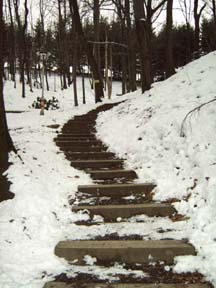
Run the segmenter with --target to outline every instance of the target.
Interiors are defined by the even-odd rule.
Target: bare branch
[[[216,101],[216,98],[213,98],[213,99],[207,102],[203,103],[200,105],[196,107],[187,113],[182,122],[181,127],[180,133],[180,137],[185,137],[185,134],[184,129],[185,123],[188,117],[193,113],[197,111],[198,111],[202,110],[200,109],[207,105],[215,101]]]

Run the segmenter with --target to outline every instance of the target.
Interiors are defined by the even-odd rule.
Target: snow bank
[[[181,199],[175,205],[179,212],[189,216],[190,220],[185,223],[185,234],[198,251],[197,256],[183,257],[178,257],[175,269],[180,272],[197,270],[202,273],[216,286],[216,209],[216,150],[215,146],[216,140],[216,123],[215,118],[216,102],[204,106],[201,110],[194,113],[188,118],[183,128],[185,137],[180,137],[182,121],[188,112],[201,104],[207,102],[216,97],[216,51],[195,61],[180,69],[174,76],[163,82],[154,84],[152,89],[142,95],[138,92],[128,94],[127,101],[109,111],[100,114],[97,123],[97,135],[109,146],[109,150],[116,153],[120,157],[127,157],[126,166],[136,170],[139,177],[139,182],[152,181],[157,184],[154,200],[166,200],[172,198]]]

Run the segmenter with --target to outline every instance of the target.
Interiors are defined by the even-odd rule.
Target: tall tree
[[[173,37],[172,33],[173,19],[173,0],[167,0],[167,8],[166,33],[166,73],[166,77],[169,77],[175,73],[173,55]]]
[[[15,52],[15,35],[14,22],[13,17],[11,4],[11,0],[8,0],[8,6],[10,18],[10,51],[10,60],[9,58],[10,66],[10,71],[11,77],[14,82],[14,86],[16,87],[15,76],[15,65],[16,65],[15,61],[16,57]]]
[[[203,4],[199,10],[199,0],[194,0],[194,19],[195,27],[194,42],[194,46],[195,52],[198,52],[200,47],[200,20],[202,13],[204,10],[206,6],[206,3]]]
[[[135,26],[136,24],[137,37],[139,45],[140,67],[141,65],[141,82],[142,92],[150,88],[152,82],[151,77],[151,64],[149,60],[149,55],[147,42],[148,44],[149,42],[147,30],[145,19],[146,17],[143,4],[143,0],[134,0],[133,2],[134,6]]]
[[[125,12],[125,8],[121,0],[113,0],[113,4],[114,3],[116,7],[117,13],[120,23],[120,29],[121,27],[120,35],[122,36],[118,37],[121,39],[121,44],[122,42],[125,46],[127,43],[127,35],[125,19],[126,17]],[[127,76],[128,72],[127,65],[128,60],[127,55],[124,50],[121,53],[121,61],[122,79],[122,94],[124,94],[129,91],[127,83],[128,78]],[[127,91],[126,89],[127,87]]]
[[[12,141],[9,134],[8,129],[6,118],[4,101],[3,94],[3,45],[4,41],[3,36],[4,23],[3,22],[3,0],[0,0],[0,140],[1,138],[0,145],[0,152],[1,150],[0,157],[0,176],[4,170],[7,168],[8,164],[8,152],[13,149],[13,146]]]
[[[24,2],[24,20],[23,24],[22,21],[21,17],[19,13],[19,4],[20,4],[18,0],[13,0],[15,13],[17,23],[18,27],[19,37],[18,41],[19,47],[19,60],[20,70],[20,74],[22,85],[22,97],[25,98],[25,74],[26,54],[26,36],[28,21],[28,16],[29,10],[27,5],[28,1],[26,0]]]
[[[93,12],[94,30],[94,42],[95,40],[94,49],[94,55],[98,66],[99,72],[101,68],[100,53],[100,46],[97,44],[100,40],[100,1],[98,0],[94,0]]]
[[[191,39],[193,39],[194,37],[195,36],[190,34],[191,30],[192,14],[192,4],[193,0],[179,0],[180,8],[180,9],[185,20],[186,28],[187,32],[186,37],[186,47],[187,47],[185,56],[186,62],[187,63],[188,63],[192,60],[192,56],[194,44],[194,40],[193,43],[193,47],[191,44]],[[191,37],[192,35],[192,38]]]
[[[95,95],[95,102],[100,102],[102,97],[104,97],[103,88],[103,84],[97,64],[95,59],[93,55],[92,49],[85,36],[83,30],[78,7],[77,0],[69,0],[69,3],[74,25],[75,25],[76,32],[79,36],[80,41],[81,40],[83,48],[84,49],[88,59],[88,61],[91,67],[94,79]]]
[[[128,55],[128,61],[129,87],[129,91],[135,91],[136,89],[136,54],[134,53],[135,45],[134,46],[135,40],[135,36],[132,29],[131,18],[130,0],[125,0],[125,9],[126,27],[127,35]]]
[[[59,55],[60,67],[60,71],[62,75],[63,79],[63,85],[62,89],[67,89],[66,75],[65,71],[67,66],[66,67],[65,54],[64,47],[66,35],[65,30],[65,25],[62,14],[62,9],[61,5],[62,1],[60,0],[58,0],[58,9],[59,27],[58,39],[59,41]]]
[[[137,35],[139,46],[140,61],[141,67],[141,71],[142,93],[146,90],[150,89],[151,85],[153,81],[152,68],[151,70],[152,64],[152,47],[151,47],[153,31],[152,26],[153,21],[154,23],[154,17],[156,14],[156,19],[161,12],[163,7],[167,0],[154,1],[150,0],[133,0],[134,12]]]

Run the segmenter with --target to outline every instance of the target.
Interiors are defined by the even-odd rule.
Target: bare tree
[[[21,17],[19,13],[19,1],[17,0],[13,0],[14,7],[16,19],[18,27],[19,37],[18,41],[19,49],[19,58],[20,72],[20,76],[22,84],[22,97],[25,98],[25,73],[26,55],[26,34],[28,22],[28,16],[29,10],[27,5],[28,1],[26,0],[24,2],[24,22],[22,23]]]
[[[8,0],[8,6],[10,18],[10,60],[9,58],[10,66],[10,71],[11,77],[14,82],[14,87],[16,87],[16,83],[15,70],[16,63],[15,40],[15,35],[14,22],[12,13],[11,0]]]
[[[194,46],[195,52],[198,52],[200,48],[200,20],[202,13],[204,10],[206,6],[206,3],[205,3],[199,8],[199,0],[194,0],[194,21],[195,25],[194,40]]]
[[[101,13],[100,12],[103,5],[106,0],[84,0],[84,7],[86,9],[84,10],[89,9],[93,11],[93,15],[94,33],[94,56],[97,63],[99,72],[100,72],[101,68],[101,60],[100,45],[96,44],[99,42],[100,42],[100,17]]]
[[[0,145],[0,152],[1,150],[0,157],[0,175],[4,172],[8,165],[8,152],[12,150],[14,148],[13,145],[11,138],[9,134],[8,129],[5,112],[5,108],[3,94],[3,41],[3,26],[4,28],[3,21],[3,0],[0,0],[0,140],[1,138]]]
[[[104,97],[103,90],[103,84],[98,68],[95,58],[94,58],[90,44],[88,43],[84,34],[81,22],[77,0],[69,0],[70,9],[73,20],[75,26],[76,32],[79,35],[79,39],[82,43],[83,49],[84,49],[88,59],[88,61],[91,67],[94,79],[95,95],[95,102],[99,102],[101,101],[101,97]]]
[[[73,69],[72,73],[73,79],[73,83],[74,99],[74,105],[77,106],[78,106],[78,102],[77,89],[77,75],[78,59],[78,36],[75,30],[76,29],[73,29],[74,31],[73,36],[74,41],[73,50]],[[73,27],[74,28],[74,24]]]
[[[186,25],[188,29],[189,29],[191,21],[192,15],[192,1],[190,0],[179,0],[180,9],[185,20]]]
[[[58,9],[59,27],[58,39],[59,53],[60,71],[62,75],[63,79],[63,84],[62,89],[67,89],[66,75],[65,70],[66,65],[65,61],[64,52],[65,54],[64,47],[64,43],[66,35],[65,30],[65,26],[62,15],[62,9],[61,5],[62,1],[60,0],[58,0]]]
[[[125,14],[125,8],[121,0],[113,0],[113,2],[115,5],[117,14],[121,24],[121,28],[120,35],[121,43],[125,45],[127,44],[127,35],[125,19],[126,15]],[[127,55],[124,50],[121,53],[121,60],[122,78],[122,94],[124,94],[128,91],[129,92],[127,80],[128,77],[127,76],[128,59]]]
[[[173,0],[167,0],[167,4],[166,29],[166,77],[169,77],[175,73],[173,55],[173,42],[172,35],[173,17]]]
[[[128,61],[129,87],[129,91],[135,91],[136,89],[136,54],[134,53],[135,47],[135,36],[133,33],[131,21],[131,11],[130,2],[129,0],[125,0],[125,8],[126,28],[127,37],[128,53]]]
[[[141,71],[142,93],[146,90],[150,89],[151,85],[153,81],[151,65],[152,65],[152,49],[151,45],[152,35],[152,23],[157,19],[161,12],[163,7],[167,0],[154,1],[150,0],[133,0],[134,12],[137,35],[139,46],[140,61],[141,67]]]
[[[186,46],[187,46],[185,58],[187,64],[189,62],[192,60],[191,54],[192,56],[192,50],[193,50],[191,46],[190,32],[192,19],[193,9],[192,0],[179,0],[180,9],[185,20],[186,27],[188,32],[186,36]]]

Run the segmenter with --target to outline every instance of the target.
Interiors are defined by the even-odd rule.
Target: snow
[[[60,109],[55,111],[46,111],[44,116],[39,116],[39,111],[31,108],[32,102],[41,94],[41,90],[37,89],[31,94],[27,89],[27,95],[25,99],[21,99],[21,86],[17,82],[17,90],[13,88],[12,82],[7,81],[4,86],[6,110],[13,111],[26,111],[22,113],[8,113],[7,116],[10,133],[18,150],[19,157],[12,152],[10,156],[11,165],[6,174],[8,178],[12,183],[11,190],[15,195],[14,199],[0,203],[0,287],[8,288],[29,287],[33,288],[43,287],[44,283],[56,275],[70,269],[67,263],[54,255],[54,248],[59,241],[68,237],[68,231],[73,233],[74,222],[89,219],[88,215],[81,213],[73,214],[67,199],[73,199],[78,186],[93,183],[88,175],[71,167],[69,163],[52,140],[57,136],[56,131],[61,129],[50,129],[48,125],[57,124],[61,125],[76,115],[85,113],[99,105],[94,105],[94,96],[88,84],[86,93],[88,105],[83,105],[74,108],[72,87],[67,90],[61,91],[59,85],[56,93],[51,90],[45,94],[45,98],[57,97],[60,103]],[[78,84],[80,98],[82,97],[80,80]],[[113,90],[119,93],[117,83]],[[51,88],[54,80],[52,79]]]
[[[8,111],[25,111],[19,114],[8,113],[7,117],[10,131],[19,155],[11,153],[10,160],[12,164],[6,173],[8,178],[12,182],[11,191],[16,194],[14,199],[0,203],[0,287],[9,288],[42,288],[45,282],[52,280],[55,275],[65,273],[69,276],[74,276],[81,272],[93,274],[102,279],[117,280],[120,274],[132,274],[136,277],[149,277],[140,270],[130,272],[118,263],[109,268],[99,267],[88,254],[85,258],[87,266],[69,265],[66,261],[55,256],[54,249],[57,243],[64,240],[92,239],[117,233],[121,237],[137,234],[144,239],[188,239],[196,247],[197,256],[176,257],[175,272],[199,271],[216,286],[216,276],[214,272],[216,268],[216,214],[215,210],[216,200],[215,192],[216,182],[216,154],[215,148],[216,137],[215,102],[207,105],[187,119],[184,128],[185,137],[180,137],[182,121],[187,113],[195,107],[214,98],[216,90],[216,52],[210,54],[180,69],[177,74],[166,81],[154,84],[151,90],[142,95],[139,91],[104,102],[127,101],[100,115],[97,122],[97,135],[108,145],[109,150],[126,159],[126,168],[135,169],[139,177],[138,182],[153,182],[157,184],[153,198],[158,202],[173,198],[179,199],[175,206],[179,213],[189,216],[187,220],[174,222],[168,218],[152,217],[141,215],[126,219],[118,218],[119,222],[106,224],[99,214],[92,219],[95,225],[79,226],[74,222],[91,220],[88,211],[73,213],[68,201],[74,200],[76,205],[75,194],[78,185],[89,185],[93,183],[88,175],[81,171],[74,169],[59,150],[53,140],[64,123],[75,115],[81,115],[97,107],[87,79],[87,105],[74,106],[72,88],[60,91],[58,78],[57,92],[54,92],[54,77],[50,83],[50,91],[45,93],[45,97],[49,99],[54,96],[59,100],[60,110],[46,111],[43,117],[39,115],[39,111],[31,108],[33,101],[41,95],[41,90],[35,88],[32,94],[29,90],[25,99],[21,99],[21,87],[18,82],[16,91],[9,80],[4,86],[6,107]],[[119,94],[121,89],[120,83],[114,83],[114,94]],[[78,87],[79,102],[82,102],[81,78]],[[58,123],[60,128],[52,129],[47,126]]]
[[[181,200],[174,204],[179,213],[187,215],[190,219],[182,224],[182,232],[196,248],[198,256],[177,257],[175,269],[177,272],[198,271],[205,275],[216,287],[216,231],[216,214],[215,210],[216,198],[215,190],[216,186],[216,127],[215,116],[216,102],[213,102],[192,114],[186,121],[183,130],[185,137],[180,137],[182,121],[188,112],[201,104],[216,98],[216,52],[212,52],[180,69],[175,75],[165,81],[154,84],[151,90],[141,95],[139,91],[128,94],[128,100],[109,111],[101,113],[97,121],[97,136],[103,140],[108,146],[110,151],[114,152],[120,157],[126,158],[126,166],[136,170],[139,177],[138,182],[147,182],[151,181],[157,184],[154,197],[157,202],[175,198]]]

